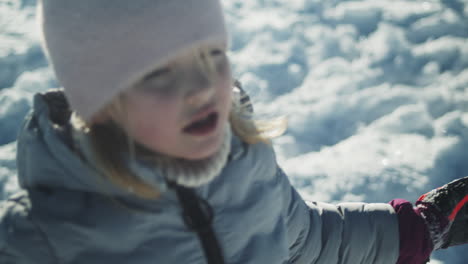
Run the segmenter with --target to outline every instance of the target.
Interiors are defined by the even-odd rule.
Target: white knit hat
[[[43,43],[44,49],[54,69],[57,78],[65,90],[66,95],[73,109],[86,120],[112,100],[120,92],[128,88],[146,74],[165,63],[179,52],[200,44],[216,42],[227,44],[227,34],[220,0],[42,0],[38,6],[38,16],[43,32]]]

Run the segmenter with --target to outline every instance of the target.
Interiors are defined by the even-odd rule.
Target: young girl
[[[0,206],[0,263],[130,263],[134,264],[169,263],[424,263],[433,250],[468,242],[467,178],[458,180],[422,196],[414,207],[407,201],[395,200],[388,204],[347,203],[338,205],[304,202],[278,166],[267,136],[283,128],[281,123],[261,123],[253,121],[248,98],[239,87],[234,87],[226,51],[227,35],[219,0],[186,1],[182,0],[41,0],[39,10],[45,50],[63,89],[35,95],[33,109],[26,119],[18,140],[18,177],[23,190]]]

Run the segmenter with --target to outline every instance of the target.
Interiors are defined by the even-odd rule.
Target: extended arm
[[[297,192],[290,184],[285,174],[281,171],[280,180],[287,190],[285,196],[288,204],[286,212],[290,238],[290,262],[295,263],[312,263],[317,264],[321,263],[334,264],[368,263],[377,264],[395,264],[399,254],[398,220],[394,210],[389,204],[344,203],[336,205],[321,203],[304,202]]]

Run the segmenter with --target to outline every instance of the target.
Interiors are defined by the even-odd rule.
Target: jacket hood
[[[20,186],[25,189],[32,188],[62,188],[72,190],[91,192],[101,192],[105,191],[111,194],[124,194],[123,190],[109,184],[103,184],[102,177],[97,170],[83,160],[78,153],[73,150],[73,141],[71,135],[71,129],[69,121],[72,113],[62,90],[54,90],[41,94],[36,94],[33,99],[33,109],[25,119],[18,138],[17,158],[18,176]]]
[[[70,121],[72,112],[62,90],[58,89],[35,95],[33,101],[33,109],[26,117],[18,137],[17,162],[19,183],[22,188],[58,188],[79,191],[101,193],[113,196],[125,196],[132,195],[131,191],[110,183],[94,164],[85,160],[77,149],[76,143],[72,137],[72,127]],[[138,173],[151,173],[160,191],[164,191],[167,187],[164,179],[158,171],[149,171],[143,167]],[[243,143],[233,135],[231,143],[231,151],[229,155],[229,160],[240,154]]]

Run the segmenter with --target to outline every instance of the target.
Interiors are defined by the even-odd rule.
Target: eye
[[[170,69],[168,67],[164,67],[156,70],[146,75],[142,80],[144,82],[153,81],[151,80],[157,79],[164,76],[169,74],[170,73]]]
[[[209,54],[217,69],[218,73],[223,73],[226,71],[228,63],[228,59],[225,50],[221,48],[214,48],[209,51]]]
[[[151,72],[144,76],[138,84],[134,88],[140,91],[147,93],[151,93],[166,94],[170,93],[172,89],[170,89],[174,80],[174,72],[172,68],[168,66],[169,67],[163,67]]]
[[[224,50],[220,49],[213,49],[210,51],[210,55],[214,57],[219,56],[224,56],[225,54]]]

